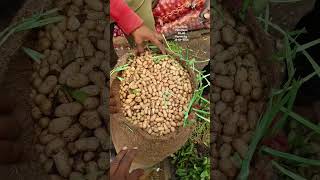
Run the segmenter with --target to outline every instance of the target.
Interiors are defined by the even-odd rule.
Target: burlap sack
[[[183,127],[179,127],[176,132],[162,137],[154,137],[150,135],[146,132],[139,128],[133,125],[128,123],[122,112],[121,106],[119,106],[119,113],[115,114],[110,114],[110,127],[112,139],[114,145],[117,152],[119,152],[125,145],[129,148],[138,147],[138,152],[131,169],[142,168],[147,168],[157,164],[167,157],[180,149],[186,142],[191,135],[194,128],[194,126]],[[110,90],[115,96],[116,100],[120,105],[120,98],[119,94],[120,86],[120,81],[116,77],[121,75],[122,72],[112,75],[111,80]],[[128,54],[126,54],[120,58],[116,67],[126,64],[128,58]],[[192,71],[182,64],[188,71],[190,75],[192,83],[193,91],[196,87],[195,84],[195,77]],[[192,113],[189,117],[195,117]]]

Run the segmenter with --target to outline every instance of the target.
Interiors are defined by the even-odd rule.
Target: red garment
[[[143,24],[143,22],[141,18],[131,9],[128,6],[124,1],[125,0],[110,0],[110,11],[111,17],[123,31],[124,33],[129,34],[130,34],[139,27]]]

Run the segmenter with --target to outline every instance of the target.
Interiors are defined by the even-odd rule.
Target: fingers
[[[135,156],[136,156],[137,150],[138,149],[130,149],[125,155],[122,159],[120,163],[122,164],[120,165],[118,169],[119,173],[124,173],[128,172],[130,168]]]
[[[127,147],[124,147],[118,154],[115,159],[111,162],[110,171],[110,175],[114,174],[117,170],[118,169],[121,162],[125,155],[126,155],[127,151]]]
[[[156,35],[154,35],[150,40],[151,42],[159,48],[162,54],[166,54],[166,51],[164,46],[158,39]]]
[[[140,177],[144,175],[144,170],[142,169],[138,169],[134,170],[134,171],[130,173],[129,178],[131,180],[139,180],[139,176]]]
[[[144,51],[144,46],[143,41],[138,40],[136,41],[137,49],[137,54],[139,55],[143,53]]]

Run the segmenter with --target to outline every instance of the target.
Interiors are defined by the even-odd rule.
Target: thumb
[[[129,178],[129,180],[138,180],[139,178],[140,177],[144,175],[144,170],[142,169],[138,169],[134,170],[134,171],[130,173]]]

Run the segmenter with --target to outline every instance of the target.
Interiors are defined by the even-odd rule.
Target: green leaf
[[[71,93],[71,97],[75,99],[77,102],[82,103],[88,98],[88,94],[82,91],[78,90],[73,90]]]
[[[43,13],[44,12],[41,12],[32,16],[28,18],[24,19],[16,24],[11,25],[4,29],[0,34],[0,46],[12,35],[15,33],[32,29],[50,24],[59,22],[63,20],[65,18],[62,16],[58,16],[60,15],[54,14],[58,11],[57,9],[53,9]]]
[[[281,111],[290,116],[294,119],[298,121],[298,122],[311,129],[317,133],[320,134],[320,126],[313,123],[299,115],[283,107],[282,106]]]
[[[294,161],[298,163],[300,163],[308,165],[316,166],[320,166],[320,160],[317,160],[309,159],[301,157],[288,153],[286,153],[279,151],[273,149],[268,147],[262,147],[262,151],[267,153],[273,156],[283,158],[287,160]]]
[[[275,161],[273,161],[275,160],[271,161],[272,165],[276,168],[282,173],[285,175],[286,175],[294,180],[307,180],[307,179],[290,171],[286,169],[279,164]]]
[[[317,39],[302,45],[298,47],[297,52],[300,52],[305,50],[316,45],[320,44],[320,38],[318,39]]]
[[[127,64],[117,67],[114,69],[110,71],[110,75],[111,77],[114,73],[122,71],[127,69],[129,65],[130,64]]]
[[[29,48],[23,47],[22,46],[22,50],[33,60],[39,64],[41,63],[41,58],[42,60],[45,56],[42,54],[36,51]]]
[[[293,88],[289,90],[290,98],[288,104],[288,109],[291,111],[293,107],[296,97],[298,91],[301,85],[299,82],[295,81],[294,81],[292,86]],[[287,122],[288,114],[284,114],[282,117],[277,123],[271,131],[271,135],[275,135],[279,130],[283,128],[286,122]]]
[[[61,88],[64,88],[62,89],[66,91],[65,92],[69,94],[69,96],[70,96],[77,101],[77,102],[82,103],[86,100],[89,95],[86,93],[80,90],[76,90],[69,87],[65,85]]]

